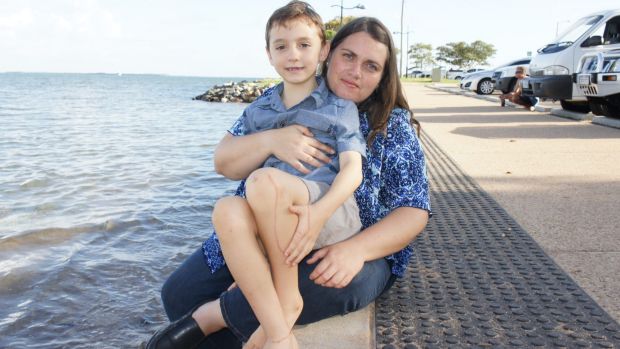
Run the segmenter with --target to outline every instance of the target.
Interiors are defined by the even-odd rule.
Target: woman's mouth
[[[350,88],[359,88],[359,87],[356,83],[343,79],[341,79],[341,82],[346,86]]]
[[[303,67],[289,67],[287,68],[286,69],[286,70],[291,72],[295,72],[303,70]]]

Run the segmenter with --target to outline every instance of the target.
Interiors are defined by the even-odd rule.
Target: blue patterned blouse
[[[393,210],[400,207],[415,207],[430,211],[430,205],[428,183],[426,172],[425,158],[415,131],[409,123],[409,111],[397,108],[392,111],[386,134],[378,133],[372,144],[371,148],[367,148],[367,161],[363,161],[363,181],[356,191],[355,196],[359,209],[363,229],[367,228],[380,220]],[[225,264],[218,239],[214,232],[204,243],[202,247],[206,262],[213,273]],[[389,256],[385,257],[391,263],[392,273],[399,277],[403,276],[414,250],[408,245],[406,248]],[[370,130],[366,113],[360,113],[360,128],[366,140]],[[246,134],[241,121],[242,116],[229,131],[233,135],[237,136]],[[235,195],[244,196],[245,184],[242,180]]]

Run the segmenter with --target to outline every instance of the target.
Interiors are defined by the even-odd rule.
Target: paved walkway
[[[544,113],[514,108],[500,108],[496,102],[446,93],[417,84],[405,84],[406,95],[427,136],[508,213],[544,250],[569,275],[616,321],[620,320],[620,216],[617,211],[620,194],[620,129],[596,125],[588,121],[574,121]],[[374,310],[370,308],[354,314],[331,319],[297,330],[303,348],[374,348]]]
[[[406,84],[405,89],[409,102],[426,133],[470,176],[505,209],[582,288],[618,322],[620,319],[620,205],[620,130],[592,124],[586,121],[573,121],[543,113],[514,108],[501,108],[495,103],[470,97],[454,95],[428,88],[420,84]]]

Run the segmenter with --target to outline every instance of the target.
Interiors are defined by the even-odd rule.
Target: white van
[[[530,62],[530,77],[524,80],[524,93],[547,99],[560,100],[564,109],[584,112],[588,112],[590,108],[584,94],[573,82],[572,74],[576,71],[577,66],[583,54],[594,53],[620,47],[620,9],[599,12],[589,15],[578,20],[551,43],[538,50],[538,54]]]

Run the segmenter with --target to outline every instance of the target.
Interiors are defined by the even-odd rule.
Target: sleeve
[[[336,133],[337,148],[338,152],[351,151],[359,152],[364,157],[366,157],[366,144],[360,129],[358,109],[354,103],[347,100],[344,105],[343,112],[341,116],[342,121]]]
[[[431,212],[429,194],[428,181],[425,162],[425,157],[418,138],[409,121],[410,112],[400,109],[393,113],[388,125],[385,147],[384,170],[382,175],[383,181],[383,187],[380,194],[380,201],[384,203],[388,211],[401,207],[417,207]]]
[[[248,113],[248,108],[246,108],[240,117],[239,117],[228,131],[230,133],[234,136],[243,136],[248,134],[249,129],[247,111]]]
[[[234,136],[243,136],[251,133],[251,125],[250,121],[251,109],[254,105],[256,101],[260,101],[264,99],[269,97],[275,90],[275,86],[267,89],[249,106],[244,110],[243,114],[239,117],[228,131],[230,133]]]

